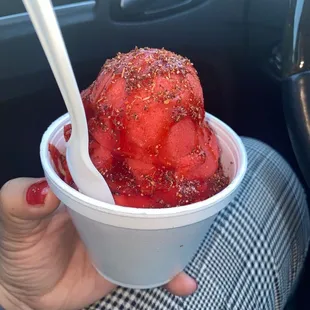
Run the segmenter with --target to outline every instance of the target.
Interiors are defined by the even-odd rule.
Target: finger
[[[166,285],[166,289],[173,294],[179,296],[187,296],[193,294],[197,289],[197,282],[192,278],[185,273],[183,272],[178,275],[170,282]]]
[[[4,225],[17,228],[21,228],[21,226],[29,225],[41,220],[54,212],[59,205],[59,201],[49,188],[45,179],[23,178],[18,178],[10,181],[5,184],[0,191],[0,217]]]

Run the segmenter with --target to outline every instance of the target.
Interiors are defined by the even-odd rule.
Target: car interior
[[[290,163],[304,185],[309,199],[310,195],[310,18],[310,1],[301,0],[52,0],[61,27],[80,90],[86,89],[96,77],[105,60],[112,57],[118,52],[127,52],[136,46],[164,48],[188,57],[197,69],[203,87],[206,111],[218,117],[234,129],[239,135],[256,138],[272,146]],[[39,146],[42,135],[51,122],[66,112],[64,103],[28,15],[21,0],[0,0],[0,113],[1,161],[0,186],[10,179],[21,176],[39,177],[43,175],[39,155]],[[309,309],[310,271],[310,257],[293,295],[286,309]]]

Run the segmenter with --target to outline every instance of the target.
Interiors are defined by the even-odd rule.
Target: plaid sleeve
[[[89,310],[208,310],[277,310],[283,309],[301,271],[307,252],[310,233],[310,225],[308,209],[304,190],[291,168],[281,156],[268,146],[253,139],[243,138],[247,150],[249,161],[248,171],[238,194],[232,203],[218,215],[213,225],[197,253],[185,271],[197,280],[199,287],[197,292],[191,296],[186,298],[174,297],[163,289],[143,290],[132,290],[121,288],[91,306]]]

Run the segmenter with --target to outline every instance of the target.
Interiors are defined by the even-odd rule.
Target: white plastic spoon
[[[68,166],[74,182],[82,193],[88,196],[111,204],[115,204],[112,194],[106,182],[103,177],[95,167],[90,159],[88,150],[89,146],[88,129],[85,112],[78,87],[61,32],[53,7],[50,0],[22,0],[28,12],[42,46],[50,65],[62,95],[70,116],[72,127],[72,132],[71,137],[67,144],[66,155]]]

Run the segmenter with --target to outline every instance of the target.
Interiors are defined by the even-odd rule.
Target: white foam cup
[[[161,286],[169,281],[186,267],[195,254],[218,213],[232,201],[246,172],[247,162],[246,152],[242,141],[234,131],[220,120],[210,114],[206,114],[207,120],[216,133],[222,151],[221,160],[224,171],[230,178],[231,182],[224,190],[207,200],[180,207],[161,209],[145,209],[131,208],[108,204],[86,196],[67,185],[56,173],[48,149],[48,144],[52,143],[61,151],[65,151],[65,142],[63,134],[63,126],[69,122],[69,116],[66,114],[52,123],[43,136],[40,148],[40,157],[47,181],[56,196],[66,205],[75,226],[91,257],[93,264],[100,274],[115,284],[126,287],[143,289]]]

